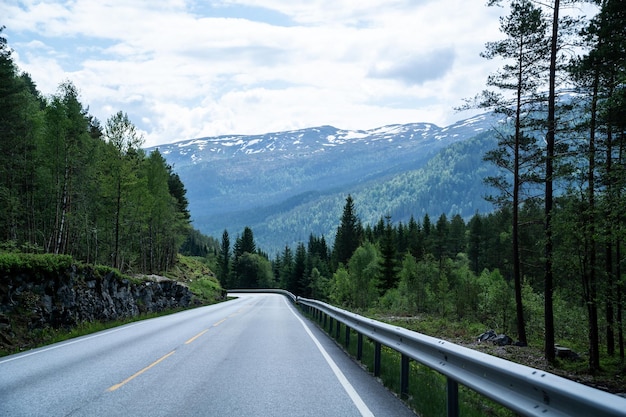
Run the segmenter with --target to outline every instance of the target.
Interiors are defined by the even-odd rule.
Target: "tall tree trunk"
[[[68,188],[69,180],[69,162],[66,155],[65,167],[63,181],[63,186],[60,205],[60,220],[54,253],[57,254],[62,253],[64,248],[64,239],[67,214],[68,200],[68,196],[69,192]]]
[[[606,141],[607,141],[606,152],[606,172],[607,180],[606,184],[607,188],[608,202],[605,215],[605,221],[608,221],[605,227],[606,232],[605,257],[605,271],[607,278],[605,307],[606,329],[606,336],[607,354],[612,356],[615,352],[615,316],[614,307],[616,290],[613,259],[615,233],[612,230],[613,226],[610,222],[614,218],[612,212],[613,201],[615,192],[612,177],[612,138],[611,129],[609,125]]]
[[[119,178],[117,184],[116,206],[115,219],[114,242],[113,265],[114,268],[120,268],[119,261],[120,263],[119,248],[119,240],[121,208],[121,178]]]
[[[586,239],[588,246],[589,263],[583,277],[586,281],[585,285],[587,288],[585,301],[588,309],[589,331],[589,366],[592,371],[598,370],[600,366],[599,359],[599,337],[598,320],[596,271],[598,266],[597,261],[596,222],[597,221],[595,201],[595,168],[597,108],[599,76],[597,71],[594,78],[589,137],[588,178],[588,216],[587,221],[588,227]]]
[[[612,258],[613,252],[613,245],[611,241],[606,243],[605,253],[606,257],[605,268],[605,272],[607,277],[605,307],[606,329],[606,340],[607,354],[613,356],[615,352],[615,321],[614,317],[615,313],[614,309],[615,295],[617,289],[615,284],[613,270],[613,262]]]
[[[555,345],[553,301],[553,251],[552,228],[553,202],[553,178],[555,150],[555,131],[556,123],[555,119],[556,93],[556,67],[558,48],[558,33],[560,0],[554,0],[550,63],[549,78],[549,96],[547,122],[548,128],[546,139],[546,173],[545,196],[545,236],[546,240],[544,253],[545,257],[544,298],[545,356],[549,363],[555,362]]]
[[[623,328],[623,313],[622,302],[623,286],[620,280],[616,286],[616,303],[617,307],[616,318],[616,322],[618,334],[618,342],[619,352],[620,358],[623,363],[625,355],[624,343]],[[621,260],[621,243],[618,241],[616,244],[616,257]],[[616,272],[618,277],[621,277],[621,267],[618,261]]]
[[[517,96],[517,102],[515,126],[514,153],[513,203],[512,223],[513,263],[514,282],[518,341],[524,345],[527,345],[527,339],[523,307],[522,292],[522,283],[520,263],[519,233],[520,175],[520,154],[521,130],[521,105],[523,78],[523,63],[520,58],[519,62]],[[522,56],[524,47],[524,43],[520,41],[520,56]]]
[[[618,281],[616,285],[616,304],[617,306],[616,319],[618,334],[618,342],[620,358],[623,364],[625,356],[625,351],[623,329],[623,300],[624,288],[621,269],[622,271],[620,259],[622,259],[621,250],[621,241],[619,237],[622,235],[621,229],[624,221],[621,209],[617,211],[618,229],[616,244],[616,257],[618,261],[616,264],[616,277],[618,277]],[[618,164],[623,164],[623,150],[624,138],[622,132],[619,148]],[[616,197],[617,201],[621,201],[622,197],[621,193],[621,189],[617,187]]]

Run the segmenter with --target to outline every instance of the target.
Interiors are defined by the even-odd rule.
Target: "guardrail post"
[[[328,333],[332,335],[334,320],[332,317],[329,317],[329,328]]]
[[[360,361],[361,361],[363,354],[363,336],[361,333],[357,333],[357,360]]]
[[[448,376],[447,381],[447,417],[459,417],[459,411],[458,388],[458,382]]]
[[[323,315],[323,328],[326,329],[328,315],[322,313]]]
[[[409,395],[409,380],[410,358],[402,353],[401,360],[401,383],[400,394],[403,399],[408,399]]]
[[[375,342],[374,345],[375,345],[374,360],[374,376],[379,378],[380,374],[381,362],[381,343],[379,342]]]
[[[346,324],[345,329],[345,345],[346,349],[348,349],[350,344],[350,337],[351,329]]]
[[[340,334],[341,322],[338,320],[337,319],[336,326],[335,338],[338,342],[339,340]]]

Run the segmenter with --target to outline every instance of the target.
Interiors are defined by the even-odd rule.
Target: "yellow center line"
[[[186,341],[185,344],[189,344],[191,343],[208,331],[208,329],[206,329],[204,330],[198,334]]]
[[[137,377],[164,360],[175,353],[175,351],[172,351],[154,362],[148,366],[137,372],[118,384],[114,385],[107,389],[108,392],[112,392],[118,389]]]
[[[226,318],[223,319],[217,322],[213,325],[213,327],[217,327],[218,326],[225,321],[226,321]]]

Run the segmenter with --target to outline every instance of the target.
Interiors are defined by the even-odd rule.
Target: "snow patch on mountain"
[[[393,124],[367,130],[346,130],[328,126],[322,126],[305,129],[254,135],[229,135],[191,139],[147,149],[149,150],[158,148],[162,154],[167,156],[168,162],[180,165],[204,163],[229,157],[239,157],[248,158],[279,153],[292,156],[314,155],[323,152],[344,152],[346,147],[366,147],[371,150],[373,144],[378,151],[390,146],[396,149],[406,149],[421,146],[427,147],[429,143],[442,141],[452,142],[463,139],[493,128],[498,122],[492,114],[484,113],[458,122],[443,128],[431,123]]]

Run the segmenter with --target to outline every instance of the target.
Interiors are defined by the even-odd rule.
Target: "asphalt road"
[[[269,294],[237,294],[237,300],[134,323],[0,359],[0,416],[305,416],[415,416],[400,401],[350,359],[323,333],[294,309],[284,296]]]

